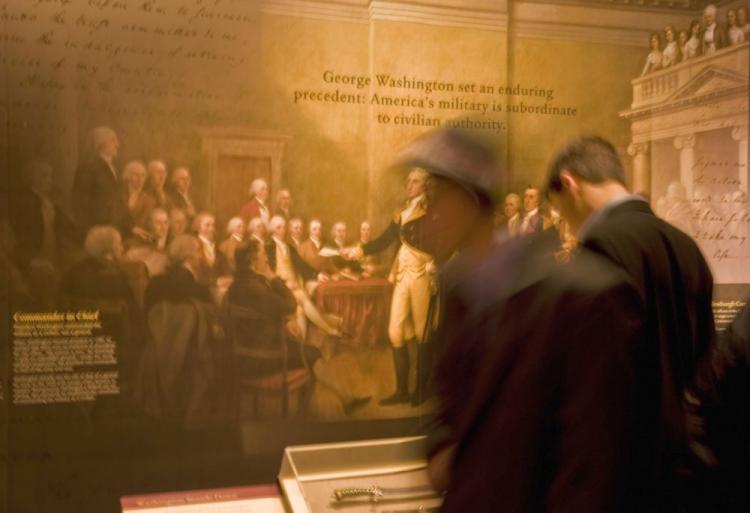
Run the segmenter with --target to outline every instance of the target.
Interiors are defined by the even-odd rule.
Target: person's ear
[[[563,169],[560,174],[560,181],[564,190],[567,190],[572,193],[578,193],[580,188],[578,180],[570,171]]]

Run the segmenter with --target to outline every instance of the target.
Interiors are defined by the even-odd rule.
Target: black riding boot
[[[408,391],[409,358],[407,345],[403,345],[405,346],[392,348],[396,380],[396,390],[394,394],[380,401],[379,404],[384,406],[393,405],[404,403],[408,403],[410,399]]]
[[[426,342],[417,344],[417,363],[416,368],[417,372],[415,392],[411,398],[411,402],[412,406],[418,406],[425,402],[430,395],[429,382],[431,376],[432,364],[431,356],[432,358],[430,343]]]

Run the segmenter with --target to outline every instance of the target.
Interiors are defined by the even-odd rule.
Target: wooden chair
[[[284,418],[288,417],[289,403],[292,394],[298,393],[303,397],[303,388],[312,380],[310,371],[306,366],[289,369],[289,364],[288,342],[285,336],[285,321],[272,320],[251,308],[227,304],[226,306],[229,334],[233,359],[238,364],[242,359],[257,363],[259,367],[275,368],[278,370],[258,376],[243,376],[239,365],[235,365],[235,393],[236,415],[239,420],[241,391],[246,390],[251,392],[253,400],[253,416],[258,417],[258,397],[261,394],[281,396],[281,411]],[[265,339],[269,331],[277,334],[278,339],[271,345]],[[269,323],[279,323],[276,330],[268,330]]]

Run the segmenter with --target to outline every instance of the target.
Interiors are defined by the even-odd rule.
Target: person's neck
[[[411,206],[411,205],[415,205],[417,203],[424,197],[424,193],[422,193],[407,200],[407,204]]]
[[[612,202],[620,199],[630,194],[628,190],[623,185],[618,182],[605,182],[601,184],[588,184],[584,186],[585,202],[592,212],[599,210]]]

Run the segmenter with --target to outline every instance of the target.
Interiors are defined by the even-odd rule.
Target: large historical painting
[[[391,167],[406,143],[428,130],[445,125],[472,130],[493,141],[503,156],[497,230],[515,238],[546,229],[559,231],[559,258],[570,258],[576,240],[546,202],[540,185],[557,146],[577,134],[595,132],[612,141],[626,164],[631,190],[649,198],[656,213],[697,239],[720,285],[716,311],[726,321],[744,298],[748,255],[747,151],[748,26],[746,5],[737,1],[714,6],[693,1],[631,5],[627,2],[566,1],[458,2],[279,0],[0,0],[1,119],[0,152],[4,170],[1,250],[8,304],[2,357],[5,374],[0,395],[7,422],[7,501],[11,511],[118,511],[117,498],[127,494],[272,482],[285,444],[421,433],[437,403],[420,389],[429,379],[429,328],[436,323],[438,269],[418,228],[425,211],[420,175]]]

